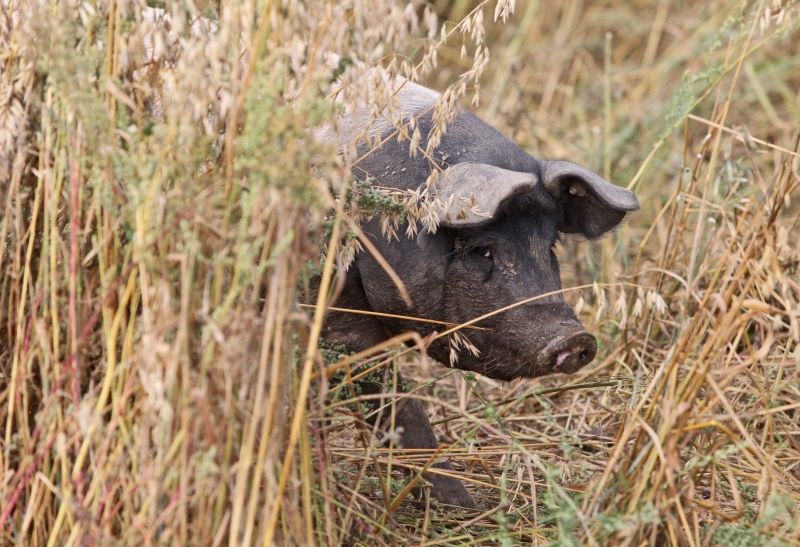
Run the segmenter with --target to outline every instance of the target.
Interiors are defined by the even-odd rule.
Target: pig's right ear
[[[581,234],[588,238],[596,238],[618,225],[628,213],[639,209],[639,203],[634,193],[628,189],[615,185],[588,169],[568,161],[558,160],[542,161],[542,183],[549,194],[561,202],[564,208],[564,217],[559,228],[560,232]]]
[[[534,174],[507,170],[488,164],[464,162],[449,167],[441,173],[431,194],[436,200],[436,208],[442,225],[455,228],[475,227],[491,222],[504,203],[533,190],[540,182]]]

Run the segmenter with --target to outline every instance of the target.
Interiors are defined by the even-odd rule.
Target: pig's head
[[[366,254],[359,257],[358,267],[367,298],[373,310],[428,318],[458,324],[507,308],[476,323],[477,329],[464,329],[460,331],[479,352],[477,356],[462,347],[454,366],[501,380],[539,376],[555,372],[573,373],[594,359],[597,349],[595,337],[585,330],[561,294],[559,267],[554,248],[561,234],[578,234],[593,239],[616,227],[628,212],[639,208],[634,193],[611,184],[587,169],[566,161],[543,161],[536,172],[515,172],[480,163],[459,163],[443,171],[434,189],[441,206],[441,228],[434,234],[425,233],[389,242],[380,236],[375,220],[365,227],[384,257],[405,283],[414,305],[408,309],[380,265]],[[429,348],[433,357],[447,364],[452,346],[442,338]],[[384,324],[390,331],[421,330],[420,324],[388,319]],[[538,297],[520,306],[516,303]]]

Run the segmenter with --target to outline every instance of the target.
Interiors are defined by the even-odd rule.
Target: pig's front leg
[[[436,449],[437,443],[434,432],[421,401],[413,399],[404,399],[396,403],[395,428],[403,428],[400,437],[400,443],[403,448],[418,449]],[[431,491],[434,497],[441,503],[470,508],[476,508],[476,503],[461,482],[455,478],[435,473],[425,473],[423,477],[431,483]],[[432,465],[439,469],[452,470],[452,466],[447,461]]]
[[[372,317],[333,311],[328,318],[325,334],[325,340],[345,346],[352,351],[361,351],[385,340],[388,336],[380,322]],[[401,399],[396,402],[395,417],[395,427],[401,429],[400,444],[403,448],[436,449],[437,443],[435,435],[422,403],[413,399]],[[461,482],[453,478],[433,473],[427,473],[423,476],[432,484],[432,495],[442,503],[471,508],[477,506]],[[390,421],[390,413],[387,408],[379,410],[388,401],[387,388],[390,384],[387,371],[386,375],[379,372],[372,376],[370,380],[363,379],[356,382],[362,394],[371,395],[385,394],[385,398],[377,399],[373,398],[366,402],[372,416],[367,420],[373,425],[378,418],[382,426],[386,427]],[[347,274],[347,280],[336,305],[344,308],[366,310],[371,308],[364,293],[357,268],[351,268]],[[453,469],[448,462],[434,464],[435,468],[449,470]],[[314,289],[318,283],[318,278],[311,281]]]

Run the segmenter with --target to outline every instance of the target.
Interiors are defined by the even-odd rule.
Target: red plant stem
[[[139,263],[132,261],[118,277],[111,283],[105,296],[99,304],[95,304],[93,312],[74,343],[73,350],[62,362],[61,368],[77,372],[77,354],[79,350],[85,343],[100,317],[103,306],[111,303],[112,299],[123,280],[127,279],[134,267]],[[22,474],[16,487],[0,517],[0,534],[16,505],[23,489],[26,487],[31,477],[41,463],[44,456],[50,449],[54,441],[54,437],[49,439],[44,448]],[[54,388],[45,401],[45,408],[55,400],[54,394],[59,393],[62,386],[63,377],[58,379]],[[189,213],[176,215],[176,218],[164,231],[172,229],[181,221],[190,217]],[[38,439],[41,433],[41,428],[40,424],[35,427],[32,437],[34,444]],[[77,255],[77,250],[70,258],[70,271],[73,271],[72,257]],[[76,193],[73,197],[73,206],[76,205]],[[70,299],[70,313],[72,310],[72,293]],[[74,288],[70,284],[70,291]],[[78,266],[75,264],[75,273]],[[77,246],[77,239],[74,244]],[[78,387],[75,382],[74,387]]]
[[[70,182],[71,196],[70,229],[69,273],[68,288],[69,295],[68,316],[72,353],[74,357],[70,363],[72,375],[71,380],[73,403],[77,406],[79,402],[79,377],[77,306],[77,280],[78,248],[78,234],[81,218],[79,204],[80,169],[77,159],[81,144],[79,138],[81,127],[79,122],[76,132],[73,136],[72,148],[75,153],[70,159]]]
[[[14,508],[23,490],[28,483],[34,472],[37,469],[45,455],[50,449],[56,438],[56,434],[51,434],[43,450],[35,457],[33,462],[29,465],[19,483],[10,497],[6,506],[0,518],[0,534],[2,534],[5,524]]]
[[[44,289],[42,288],[37,294],[34,300],[33,306],[27,323],[23,341],[22,353],[22,357],[26,356],[29,349],[32,330],[32,326],[34,318],[43,298]]]
[[[30,340],[34,318],[43,298],[43,289],[41,289],[36,296],[27,323],[23,337],[22,349],[20,363],[20,369],[23,369],[25,360],[24,359],[30,347]],[[16,378],[16,382],[10,392],[10,397],[16,397],[17,404],[16,409],[22,408],[21,404],[22,390],[17,387],[22,384],[24,373],[20,372]]]

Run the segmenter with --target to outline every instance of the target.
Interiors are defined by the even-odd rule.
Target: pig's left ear
[[[599,236],[618,225],[627,213],[639,209],[639,204],[634,192],[610,183],[592,171],[568,161],[553,160],[542,162],[542,182],[547,192],[564,204],[564,218],[558,230],[564,233],[579,233],[588,238],[594,238]]]

